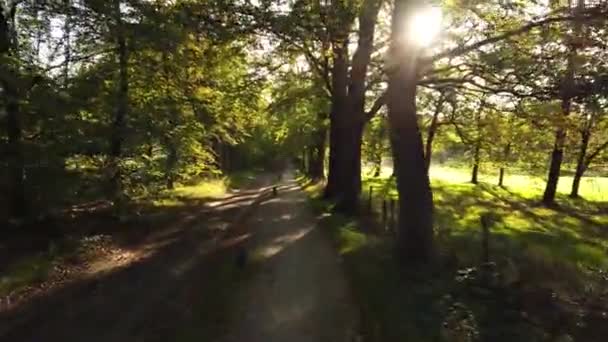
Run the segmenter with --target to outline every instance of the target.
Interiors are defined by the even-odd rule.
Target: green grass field
[[[605,253],[608,249],[608,178],[587,178],[582,182],[580,193],[584,199],[573,200],[567,197],[571,177],[561,177],[558,199],[559,209],[550,209],[540,206],[537,202],[542,194],[544,184],[541,178],[519,175],[511,175],[506,178],[506,188],[501,188],[488,182],[496,180],[486,174],[480,175],[480,185],[470,184],[467,170],[437,167],[430,170],[436,210],[436,227],[438,231],[447,232],[452,238],[450,242],[473,243],[479,238],[481,229],[479,219],[481,214],[489,212],[497,215],[500,219],[492,230],[495,242],[495,248],[500,255],[506,253],[511,249],[527,249],[567,263],[577,264],[581,263],[599,267],[608,267],[608,257]],[[377,211],[383,198],[398,198],[393,178],[383,176],[376,178],[364,178],[364,189],[368,192],[369,186],[373,187],[375,207]]]
[[[538,341],[572,337],[577,341],[600,341],[604,325],[578,319],[575,313],[563,312],[545,304],[534,304],[553,293],[565,301],[576,302],[578,313],[587,310],[581,300],[598,303],[602,301],[599,294],[608,289],[596,272],[608,268],[608,178],[590,178],[583,181],[581,188],[583,199],[573,200],[567,197],[572,179],[564,176],[560,181],[557,209],[549,209],[538,205],[544,184],[542,179],[523,175],[511,175],[506,178],[506,188],[497,187],[495,175],[481,175],[479,185],[469,184],[469,170],[435,167],[431,172],[435,206],[436,236],[437,249],[443,256],[437,265],[413,269],[405,268],[392,256],[395,249],[392,233],[370,234],[369,220],[345,217],[331,212],[331,204],[316,199],[322,188],[320,184],[307,188],[314,209],[321,213],[321,226],[329,232],[343,260],[355,293],[362,308],[362,330],[366,341]],[[490,290],[468,283],[467,277],[460,277],[458,271],[475,269],[481,263],[481,237],[480,216],[484,213],[493,213],[498,219],[490,233],[490,259],[494,261],[503,283]],[[394,181],[386,170],[379,178],[364,178],[362,205],[367,206],[370,186],[374,189],[372,199],[375,221],[379,222],[383,198],[397,198]]]

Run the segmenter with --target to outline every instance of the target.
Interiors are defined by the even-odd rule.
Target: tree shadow
[[[308,231],[300,232],[282,228],[299,224],[301,213],[281,213],[284,197],[297,190],[297,184],[289,184],[280,188],[278,198],[267,192],[258,198],[256,212],[277,213],[277,215],[249,218],[253,213],[246,204],[233,208],[216,210],[178,222],[173,222],[171,228],[151,235],[143,248],[138,249],[146,255],[126,265],[76,280],[42,294],[18,306],[0,312],[0,341],[30,341],[51,340],[80,341],[84,339],[92,341],[125,341],[138,340],[155,341],[204,339],[227,333],[232,314],[228,312],[232,306],[242,307],[245,303],[234,303],[243,284],[261,268],[269,267],[278,256],[292,252],[294,248],[302,250],[310,237]],[[243,247],[252,251],[262,244],[275,252],[254,260],[243,270],[238,268],[235,262],[236,256]],[[299,326],[298,318],[294,318],[269,333],[279,335]],[[209,234],[214,225],[211,219],[230,226],[220,234]],[[305,296],[289,303],[295,307],[303,303]],[[270,233],[258,230],[270,225],[276,227]],[[320,312],[314,310],[302,313],[310,317],[315,316]],[[195,224],[199,220],[204,221],[201,225]]]

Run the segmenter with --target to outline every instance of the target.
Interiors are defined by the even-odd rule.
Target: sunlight
[[[431,45],[435,40],[441,31],[441,26],[443,17],[441,8],[435,7],[428,7],[419,10],[411,17],[407,26],[407,39],[419,46],[424,47]]]

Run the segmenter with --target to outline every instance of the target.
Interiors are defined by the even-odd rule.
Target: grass
[[[605,198],[608,187],[606,178],[591,178],[582,183],[581,193],[585,200],[572,200],[566,197],[568,186],[565,176],[560,183],[559,208],[554,210],[537,205],[543,185],[538,178],[515,174],[506,179],[506,189],[485,183],[476,186],[468,183],[468,171],[451,168],[434,168],[431,173],[436,211],[437,245],[441,256],[437,262],[422,269],[403,268],[393,256],[394,240],[390,234],[369,234],[369,221],[345,217],[331,212],[331,205],[319,199],[321,184],[305,187],[311,198],[311,205],[320,215],[322,228],[329,232],[342,258],[354,292],[362,310],[362,328],[365,341],[537,341],[569,335],[583,341],[601,340],[601,329],[573,313],[557,309],[541,301],[557,292],[559,297],[581,302],[580,297],[598,304],[596,293],[588,288],[602,288],[602,284],[587,267],[607,268],[608,203]],[[481,256],[481,229],[479,220],[482,213],[494,213],[499,219],[492,229],[490,244],[491,259],[496,262],[497,273],[490,288],[481,285],[477,270]],[[384,174],[382,178],[365,178],[363,200],[367,203],[369,186],[374,187],[373,208],[378,219],[383,198],[397,198],[394,181]],[[482,174],[481,182],[494,179]],[[569,318],[555,323],[560,314]],[[579,303],[576,310],[586,310],[584,305]]]
[[[52,270],[53,261],[54,257],[44,254],[28,257],[9,267],[0,278],[0,298],[3,298],[15,290],[26,286],[32,284],[40,282],[46,279]]]
[[[581,189],[581,193],[585,199],[573,200],[561,193],[558,198],[560,206],[557,210],[545,208],[535,203],[542,193],[542,187],[538,187],[538,179],[521,175],[510,176],[515,182],[506,181],[507,187],[503,188],[486,183],[475,185],[468,183],[463,170],[448,168],[434,168],[431,173],[432,184],[436,211],[436,228],[444,232],[448,232],[451,237],[450,242],[459,245],[453,247],[463,251],[477,251],[481,228],[479,219],[481,214],[490,212],[501,218],[492,229],[495,253],[499,255],[520,254],[525,250],[538,251],[562,262],[577,265],[586,265],[604,268],[608,268],[608,257],[605,252],[608,248],[608,230],[604,229],[608,223],[608,201],[603,200],[605,193],[587,185],[592,184],[603,184],[602,189],[608,189],[608,179],[600,178],[589,179]],[[364,179],[364,189],[374,188],[374,200],[377,211],[383,198],[397,198],[394,180],[386,177]],[[478,255],[463,252],[458,254],[471,264]],[[481,182],[489,178],[482,176]]]
[[[189,202],[210,200],[220,198],[232,189],[240,189],[248,187],[256,178],[256,170],[246,170],[229,174],[223,177],[205,179],[199,182],[192,184],[182,184],[175,187],[175,189],[161,192],[158,196],[154,196],[151,200],[154,206],[169,207],[182,206]]]

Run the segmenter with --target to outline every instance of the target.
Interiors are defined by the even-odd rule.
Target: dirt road
[[[357,313],[338,256],[325,234],[317,229],[316,219],[306,202],[306,196],[299,188],[290,175],[279,191],[279,197],[263,202],[249,222],[249,230],[255,234],[248,248],[250,257],[256,260],[254,267],[259,268],[253,280],[238,296],[235,319],[230,329],[231,333],[220,340],[225,342],[250,341],[255,342],[288,341],[292,342],[305,341],[327,341],[336,342],[357,340],[356,333]]]
[[[59,341],[209,341],[212,336],[225,335],[220,341],[333,341],[354,341],[356,312],[337,256],[325,235],[316,229],[316,219],[308,207],[305,197],[291,176],[282,184],[277,197],[264,196],[257,207],[251,205],[266,188],[262,187],[234,194],[229,198],[202,206],[193,206],[191,214],[179,214],[163,228],[152,234],[142,243],[127,250],[128,260],[103,260],[89,267],[89,272],[63,286],[49,290],[27,302],[0,312],[0,341],[20,342]],[[239,244],[247,244],[250,258],[257,260],[241,271],[236,266],[235,257]],[[144,223],[130,229],[145,228]],[[225,234],[216,231],[228,229]],[[216,313],[225,310],[226,315]]]

